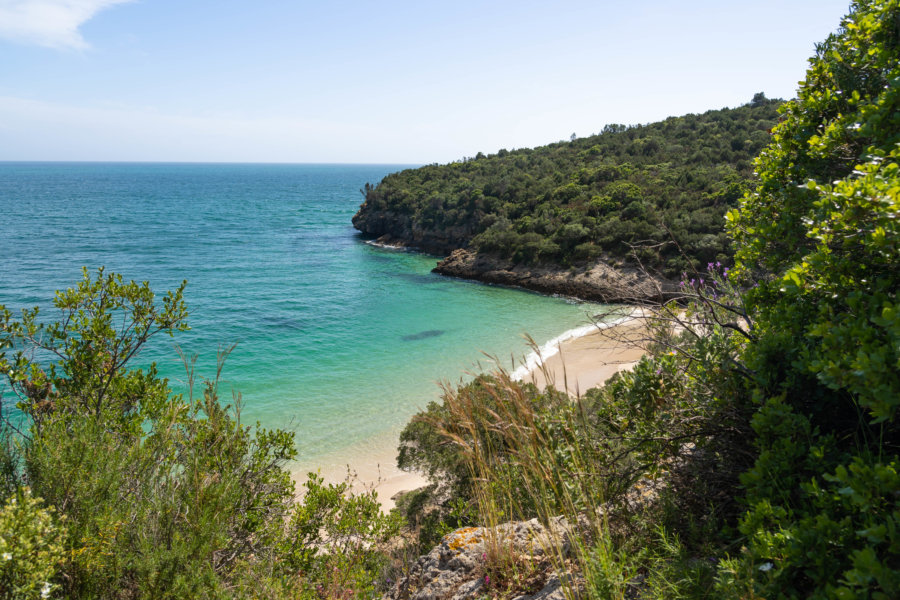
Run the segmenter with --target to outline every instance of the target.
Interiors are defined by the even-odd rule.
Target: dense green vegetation
[[[365,215],[390,214],[390,222],[408,222],[407,229],[440,232],[450,245],[439,250],[467,246],[520,263],[547,262],[568,265],[602,257],[616,260],[631,256],[632,246],[641,246],[638,256],[645,265],[677,279],[688,266],[688,256],[701,265],[711,261],[730,261],[732,250],[723,226],[723,215],[736,204],[746,190],[751,174],[751,160],[770,139],[769,131],[776,123],[778,102],[758,93],[749,104],[736,108],[669,118],[662,122],[639,126],[607,125],[601,134],[536,148],[505,151],[441,166],[433,165],[388,175],[378,186],[365,188],[366,199],[354,223],[372,236],[391,232],[384,222],[364,228]]]
[[[567,543],[544,554],[555,570],[580,573],[586,598],[816,598],[885,600],[900,597],[900,203],[900,0],[856,0],[838,32],[819,45],[797,99],[783,105],[769,144],[754,162],[759,178],[727,215],[727,231],[737,250],[731,270],[716,260],[725,250],[711,252],[703,275],[683,281],[681,301],[656,307],[645,321],[654,341],[637,367],[576,399],[516,382],[502,372],[447,390],[442,403],[433,403],[402,433],[400,463],[429,473],[435,484],[402,502],[423,547],[457,525],[562,515],[573,525]],[[398,532],[399,519],[379,515],[373,494],[353,495],[312,475],[299,502],[285,465],[295,451],[290,433],[242,424],[239,395],[227,406],[220,399],[219,373],[195,386],[191,360],[185,360],[190,392],[175,395],[154,368],[134,369],[133,360],[149,339],[187,328],[181,288],[157,300],[147,286],[101,272],[56,296],[56,320],[28,310],[17,320],[0,306],[0,371],[24,418],[0,414],[0,598],[373,597],[390,556],[380,544]],[[667,205],[643,187],[648,173],[721,174],[704,194],[739,193],[743,167],[659,163],[631,147],[651,130],[720,128],[733,113],[758,124],[774,105],[758,97],[751,106],[601,134],[576,151],[579,142],[407,172],[392,179],[475,170],[485,165],[547,160],[538,203],[491,218],[484,188],[471,209],[485,227],[471,235],[499,231],[554,218],[553,190],[573,185],[566,215],[595,202],[577,188],[597,184],[598,207],[617,190],[638,190],[649,213]],[[588,156],[600,139],[629,155],[628,177],[578,183],[570,170],[556,177],[551,156]],[[486,555],[485,597],[506,597],[520,592],[510,571],[528,562],[496,548]],[[575,260],[578,243],[565,255],[555,236],[574,223],[560,218],[558,227],[534,243],[557,245],[558,250],[520,254],[521,259]],[[436,196],[430,219],[451,218],[455,208]],[[510,168],[509,177],[528,189],[526,172]],[[635,200],[613,206],[621,223]],[[592,169],[624,167],[599,157]],[[740,152],[747,147],[727,142],[721,151]],[[425,215],[410,199],[409,214]]]
[[[40,320],[38,310],[26,311],[19,321],[0,305],[0,369],[26,418],[15,421],[6,413],[0,432],[0,598],[125,598],[312,597],[372,594],[386,559],[377,546],[397,532],[398,520],[381,516],[373,494],[348,495],[346,485],[326,485],[315,475],[306,480],[304,498],[298,503],[286,464],[296,453],[292,433],[242,424],[239,395],[229,407],[220,401],[219,374],[199,384],[201,391],[195,395],[192,361],[185,361],[190,390],[187,397],[173,394],[152,365],[145,371],[130,366],[146,341],[157,335],[172,335],[187,328],[181,288],[166,295],[158,305],[149,287],[101,272],[56,296],[57,321]]]
[[[774,132],[774,141],[757,160],[760,184],[729,217],[729,229],[737,242],[740,271],[748,277],[758,270],[759,285],[746,295],[756,323],[753,339],[740,358],[753,375],[749,388],[758,409],[752,420],[758,454],[755,464],[742,478],[748,510],[739,523],[748,548],[740,559],[745,566],[767,560],[773,567],[755,581],[762,595],[811,593],[836,597],[900,597],[900,429],[896,420],[900,399],[900,222],[900,1],[870,0],[857,2],[840,30],[819,46],[796,100],[784,107],[784,121]]]
[[[403,442],[416,448],[415,460],[444,468],[466,462],[470,485],[457,491],[478,504],[480,521],[561,514],[584,523],[572,550],[590,596],[602,598],[900,598],[900,298],[900,1],[858,0],[835,34],[819,45],[797,99],[784,105],[771,143],[755,162],[760,180],[728,216],[728,229],[736,244],[736,265],[730,272],[711,261],[703,277],[683,282],[685,308],[662,306],[647,320],[656,341],[633,372],[622,373],[576,402],[560,402],[556,394],[539,395],[502,375],[451,391],[407,429]],[[426,442],[435,433],[455,442],[454,451]],[[457,466],[450,476],[465,482]],[[605,506],[602,518],[590,507]]]

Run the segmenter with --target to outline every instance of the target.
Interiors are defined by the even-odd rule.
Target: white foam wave
[[[620,325],[635,318],[632,314],[606,322],[586,325],[569,330],[550,340],[528,355],[525,359],[510,375],[513,380],[519,381],[523,380],[542,365],[547,359],[559,353],[561,344],[567,341],[581,337],[600,330]]]
[[[389,250],[406,251],[410,249],[405,246],[379,242],[375,240],[366,240],[364,243],[371,246]]]

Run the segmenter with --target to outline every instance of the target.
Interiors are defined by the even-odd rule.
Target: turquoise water
[[[528,333],[541,343],[585,322],[597,306],[446,278],[430,273],[437,257],[375,247],[362,241],[349,223],[361,200],[360,187],[402,167],[386,165],[260,165],[0,163],[0,302],[15,310],[36,305],[49,307],[54,290],[70,286],[80,278],[81,265],[118,272],[128,279],[148,280],[158,294],[188,279],[186,295],[192,330],[175,338],[158,338],[139,361],[156,360],[162,373],[175,383],[185,374],[173,344],[198,355],[199,373],[213,376],[217,348],[238,343],[226,364],[224,379],[243,395],[243,421],[295,430],[301,468],[333,469],[347,463],[391,462],[398,432],[413,413],[439,397],[438,381],[456,381],[486,365],[483,353],[501,357],[505,366],[528,351],[522,334]]]

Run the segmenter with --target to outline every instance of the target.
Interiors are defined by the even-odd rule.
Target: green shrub
[[[21,488],[0,507],[0,597],[4,600],[24,600],[51,597],[59,587],[56,581],[66,554],[64,548],[66,533],[65,526],[56,519],[51,510],[42,507],[42,500],[33,496],[28,488]]]
[[[119,275],[107,275],[101,270],[95,279],[86,272],[78,286],[56,295],[59,320],[38,322],[38,309],[25,311],[20,322],[0,306],[0,350],[15,348],[13,357],[0,352],[0,368],[26,417],[26,434],[15,439],[22,459],[11,461],[10,481],[28,484],[65,523],[67,536],[56,538],[51,530],[36,534],[36,544],[64,550],[66,560],[59,565],[56,580],[66,598],[290,597],[339,584],[342,591],[371,592],[383,563],[381,543],[397,527],[396,520],[381,517],[374,494],[350,494],[346,486],[324,486],[319,478],[309,479],[305,501],[296,504],[293,483],[286,465],[296,454],[292,433],[241,424],[239,394],[232,405],[221,404],[218,383],[227,350],[221,353],[217,372],[195,395],[193,360],[186,360],[188,395],[174,395],[152,365],[144,371],[129,364],[151,337],[187,329],[181,288],[166,295],[159,306],[148,284],[125,283]],[[6,444],[14,429],[2,429]],[[338,567],[339,581],[326,566]]]
[[[900,318],[896,309],[900,287],[900,226],[896,217],[900,209],[900,88],[900,4],[895,0],[865,0],[854,2],[839,31],[820,44],[796,99],[782,107],[783,120],[773,131],[773,141],[756,160],[760,183],[729,216],[729,230],[737,241],[738,271],[757,274],[761,284],[747,297],[750,310],[755,314],[758,340],[742,356],[753,374],[752,389],[760,408],[753,420],[757,460],[743,478],[748,509],[739,526],[747,544],[743,553],[723,566],[721,590],[750,588],[764,597],[894,598],[900,595],[900,545],[893,534],[900,511],[897,469],[900,441],[896,415],[900,401]]]
[[[357,494],[349,494],[349,482],[325,485],[320,476],[311,472],[304,484],[303,501],[293,512],[288,527],[288,534],[279,555],[284,564],[278,567],[288,572],[300,572],[305,574],[307,579],[306,589],[324,598],[344,598],[350,596],[358,598],[373,597],[381,590],[379,577],[389,564],[387,555],[372,551],[372,544],[384,544],[399,532],[403,520],[397,514],[383,515],[375,492],[369,491]]]

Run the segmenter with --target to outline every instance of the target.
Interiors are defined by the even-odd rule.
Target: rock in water
[[[446,332],[443,330],[426,330],[414,334],[406,335],[401,338],[404,341],[412,341],[424,339],[439,336]]]
[[[555,294],[608,303],[640,304],[647,301],[657,301],[676,296],[679,290],[675,283],[649,274],[639,268],[623,266],[614,267],[601,260],[569,269],[554,265],[515,265],[511,261],[465,249],[456,249],[435,267],[434,271],[440,274],[490,283],[520,287],[548,294]]]

